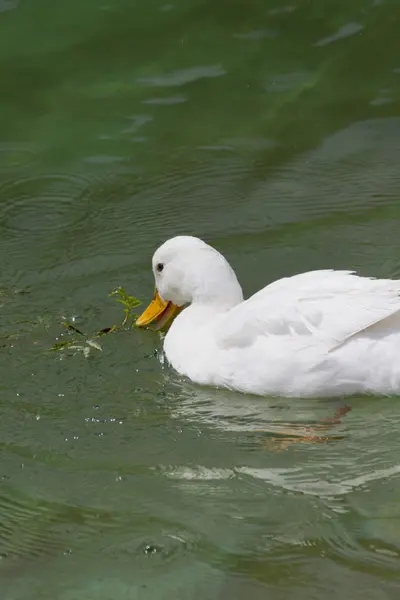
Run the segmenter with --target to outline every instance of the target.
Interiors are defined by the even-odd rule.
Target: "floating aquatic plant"
[[[119,287],[110,293],[110,296],[116,297],[117,301],[125,306],[124,311],[125,316],[123,321],[119,327],[120,328],[124,327],[128,324],[133,325],[136,319],[137,315],[135,309],[142,303],[135,297],[131,296],[130,297],[122,287]]]
[[[68,350],[75,352],[81,352],[85,358],[89,357],[92,348],[102,352],[102,347],[98,339],[105,335],[128,329],[133,327],[138,316],[135,310],[141,303],[137,298],[128,294],[122,287],[118,287],[109,294],[112,297],[116,298],[117,302],[124,306],[123,312],[124,316],[121,323],[110,327],[106,327],[90,335],[85,333],[79,329],[69,321],[64,319],[62,324],[68,331],[71,335],[70,339],[56,342],[50,349],[56,352]]]

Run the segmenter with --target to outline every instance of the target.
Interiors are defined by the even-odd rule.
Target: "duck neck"
[[[219,320],[229,311],[230,307],[215,303],[193,302],[178,315],[168,331],[164,341],[164,350],[167,360],[175,370],[197,382],[202,383],[201,374],[203,369],[206,374],[212,366],[210,362],[214,353],[214,339],[213,332]]]
[[[190,306],[194,310],[201,310],[215,312],[222,312],[230,309],[243,301],[243,294],[242,289],[233,271],[224,272],[220,278],[208,278],[207,285],[203,280],[195,288]]]

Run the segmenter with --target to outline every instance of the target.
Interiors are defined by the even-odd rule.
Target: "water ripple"
[[[118,518],[103,510],[88,507],[84,508],[55,503],[37,499],[33,501],[27,497],[16,498],[11,494],[7,496],[0,496],[0,554],[4,557],[16,556],[27,557],[63,553],[67,547],[76,546],[79,537],[80,542],[96,534],[100,530],[118,529],[120,522]],[[72,525],[76,526],[75,533],[71,536],[71,529]]]
[[[0,13],[8,11],[17,8],[19,4],[19,0],[0,0]]]
[[[363,30],[363,26],[359,23],[353,22],[355,23],[348,23],[344,25],[335,33],[330,36],[324,38],[314,44],[317,46],[324,46],[332,43],[339,40],[356,34]]]
[[[330,498],[337,496],[342,496],[349,493],[354,489],[363,487],[368,483],[392,478],[400,473],[400,465],[396,465],[390,468],[377,470],[354,478],[345,479],[337,481],[330,481],[319,478],[311,478],[300,469],[287,469],[283,470],[275,469],[242,467],[236,468],[237,472],[259,479],[286,490],[300,492],[307,495]]]
[[[32,232],[40,235],[48,231],[61,230],[70,227],[83,218],[87,216],[89,207],[86,195],[89,185],[89,181],[81,176],[60,174],[43,174],[13,181],[9,181],[0,186],[0,195],[2,199],[0,216],[6,230],[17,232]]]
[[[27,168],[36,163],[37,151],[33,145],[26,143],[0,142],[0,172],[14,171]]]
[[[180,86],[201,79],[218,77],[226,74],[226,70],[220,65],[210,65],[208,66],[200,66],[184,69],[176,70],[164,75],[155,76],[139,79],[138,83],[151,86]]]

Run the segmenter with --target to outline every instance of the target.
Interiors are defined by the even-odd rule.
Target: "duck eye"
[[[158,263],[156,267],[156,268],[158,272],[162,272],[164,268],[164,264],[162,263]]]

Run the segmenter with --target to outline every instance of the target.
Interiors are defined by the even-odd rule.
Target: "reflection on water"
[[[397,598],[400,540],[398,435],[400,406],[395,398],[352,398],[339,401],[250,397],[192,385],[163,364],[160,339],[152,332],[134,331],[105,337],[102,351],[90,355],[49,353],[49,348],[66,333],[60,322],[67,316],[79,315],[79,329],[92,332],[121,320],[121,310],[109,294],[118,284],[144,300],[153,293],[149,259],[157,244],[176,233],[193,233],[216,245],[229,259],[248,295],[278,277],[316,268],[354,268],[367,275],[399,277],[399,166],[400,151],[398,6],[392,1],[279,5],[274,1],[237,4],[162,2],[134,5],[126,0],[71,2],[68,9],[45,0],[32,4],[0,0],[0,72],[2,83],[0,119],[0,352],[1,410],[0,457],[0,578],[3,600],[215,598],[329,598]]]

